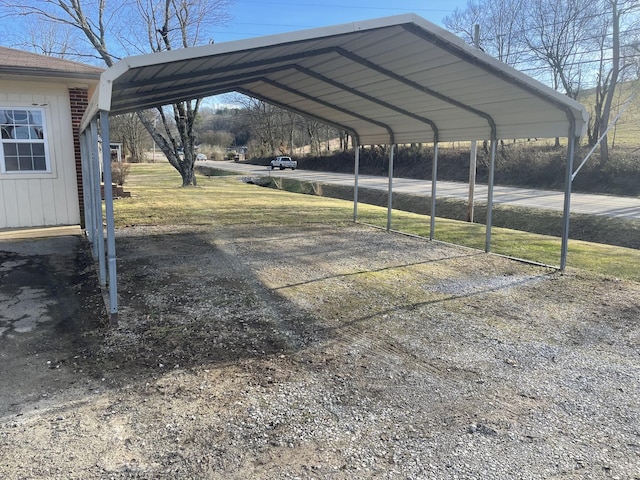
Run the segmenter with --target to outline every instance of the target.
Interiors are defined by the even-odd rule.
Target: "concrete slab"
[[[79,380],[73,365],[76,352],[85,350],[88,338],[99,328],[108,324],[104,301],[87,241],[77,227],[15,232],[0,236],[0,375],[6,388],[0,389],[0,419],[6,414],[21,414],[28,410],[51,406],[58,394],[68,388],[76,388]],[[79,395],[86,393],[85,382],[92,383],[94,379],[84,379]]]

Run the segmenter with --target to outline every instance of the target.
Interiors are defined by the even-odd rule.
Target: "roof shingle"
[[[0,46],[0,73],[20,75],[68,77],[93,78],[97,79],[105,69],[77,62],[62,59],[9,48]]]

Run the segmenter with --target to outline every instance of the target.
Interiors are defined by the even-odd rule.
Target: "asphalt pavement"
[[[640,198],[578,193],[574,192],[571,197],[571,213],[603,215],[628,219],[640,219]],[[244,173],[248,175],[267,175],[340,185],[353,186],[355,175],[298,169],[272,170],[268,167],[238,163],[231,161],[204,161],[197,164]],[[495,185],[494,190],[494,203],[563,211],[564,191],[539,190]],[[421,195],[431,195],[431,181],[400,178],[393,178],[393,191]],[[468,184],[460,182],[437,181],[437,197],[468,199]],[[359,187],[386,191],[388,187],[388,177],[359,175]],[[475,190],[475,202],[487,202],[487,184],[477,184]]]

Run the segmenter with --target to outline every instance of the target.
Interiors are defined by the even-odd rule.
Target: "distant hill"
[[[636,80],[622,83],[620,88],[617,89],[614,99],[614,107],[612,110],[611,121],[618,113],[619,109],[629,97],[634,96],[631,102],[623,113],[615,126],[610,131],[608,135],[609,142],[611,146],[615,146],[636,148],[640,150],[640,80]],[[593,88],[584,92],[578,99],[588,110],[592,114],[594,109],[595,101],[595,92]]]
[[[606,165],[600,164],[597,150],[577,176],[573,184],[574,191],[634,196],[640,196],[640,80],[623,83],[616,93],[611,120],[618,114],[619,109],[630,96],[635,95],[617,123],[608,134],[611,158]],[[495,176],[496,182],[500,184],[534,188],[564,189],[566,153],[566,139],[561,139],[562,148],[554,148],[554,139],[542,139],[537,141],[519,140],[506,140],[499,145]],[[431,178],[432,148],[428,145],[409,145],[397,148],[394,163],[394,175],[398,177],[415,178]],[[296,148],[293,153],[299,163],[299,168],[326,171],[353,172],[353,154],[348,152],[339,153],[339,142],[337,138],[329,142],[330,154],[325,153],[318,156],[311,156],[309,146]],[[467,182],[469,173],[469,142],[442,143],[439,153],[438,179]],[[387,175],[388,154],[377,148],[364,151],[360,159],[360,172],[364,174]],[[477,182],[487,182],[488,168],[488,156],[480,143],[477,172]],[[595,91],[590,89],[578,99],[592,114],[595,102]],[[586,137],[576,153],[575,166],[579,165],[589,151]],[[266,166],[270,159],[253,159],[251,163],[263,162]]]

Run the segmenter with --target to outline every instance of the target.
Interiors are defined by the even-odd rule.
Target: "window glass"
[[[42,116],[42,112],[40,111],[32,111],[30,112],[31,122],[29,123],[37,125],[42,125],[43,123]]]
[[[33,170],[33,163],[32,158],[28,157],[18,157],[19,166],[19,170],[22,171],[26,171]]]
[[[11,138],[18,139],[28,139],[30,138],[29,133],[29,127],[14,127],[13,132],[13,137]]]
[[[20,124],[29,124],[29,116],[27,110],[8,110],[6,115],[9,119],[9,123]]]
[[[17,158],[18,153],[18,149],[17,144],[13,143],[5,143],[4,146],[4,151],[5,155],[10,156],[16,156]]]
[[[21,144],[17,144],[18,156],[23,157],[31,157],[32,155],[32,151],[31,144],[25,143],[19,143]]]
[[[33,162],[34,170],[36,170],[41,171],[46,170],[46,160],[44,156],[34,156],[33,158]]]
[[[17,157],[13,156],[11,157],[6,157],[5,160],[6,170],[9,171],[17,171],[19,170],[18,165],[18,161]]]
[[[49,163],[46,156],[44,115],[43,109],[19,108],[0,108],[0,128],[2,147],[0,151],[0,161],[3,172],[45,172],[49,170]]]

